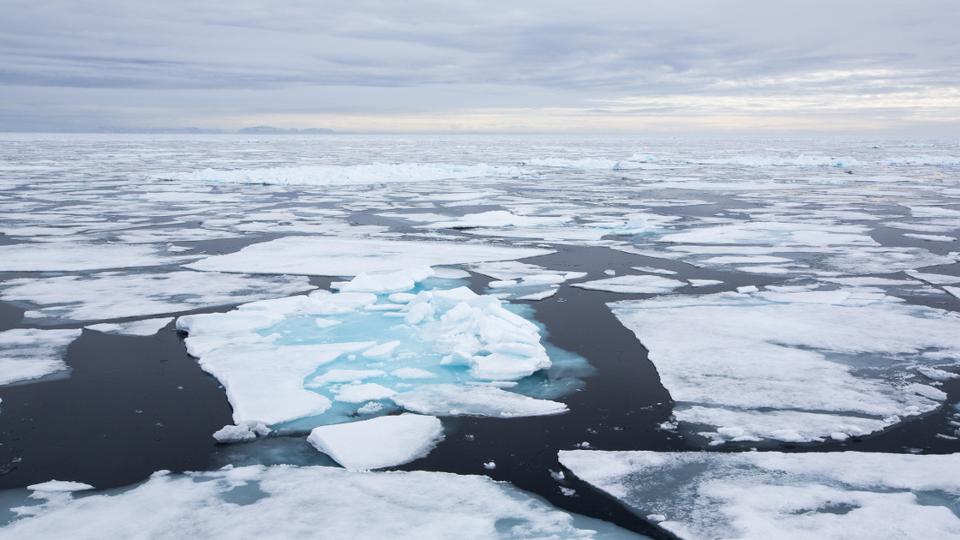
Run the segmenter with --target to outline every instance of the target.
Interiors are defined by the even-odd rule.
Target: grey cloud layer
[[[589,111],[603,103],[645,96],[746,96],[927,93],[960,85],[960,41],[953,37],[960,22],[960,4],[950,1],[924,0],[916,2],[733,1],[465,2],[268,2],[264,1],[135,3],[116,0],[34,2],[6,0],[0,24],[0,118],[11,129],[63,123],[157,123],[161,118],[185,120],[293,113],[429,113],[490,108],[567,107]],[[601,112],[623,114],[652,111],[650,103]],[[677,111],[681,106],[662,103],[664,110]]]

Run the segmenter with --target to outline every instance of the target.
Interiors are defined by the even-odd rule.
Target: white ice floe
[[[356,422],[320,426],[312,430],[307,440],[312,445],[348,470],[355,471],[366,471],[405,464],[427,455],[443,437],[443,427],[438,417],[407,414],[384,416]]]
[[[247,441],[270,434],[271,429],[262,423],[242,423],[238,425],[228,425],[213,433],[213,438],[220,443],[231,443]]]
[[[704,244],[763,244],[781,246],[817,246],[850,245],[877,246],[877,244],[868,234],[869,228],[861,225],[853,224],[842,225],[830,224],[779,222],[765,222],[759,221],[727,224],[709,227],[704,227],[663,235],[660,240],[666,242]]]
[[[955,365],[960,363],[960,315],[942,310],[908,304],[875,288],[833,290],[732,292],[695,297],[666,297],[609,304],[617,318],[644,343],[665,387],[676,402],[674,415],[687,430],[709,438],[712,442],[776,440],[793,442],[818,441],[837,433],[849,436],[864,435],[894,424],[906,417],[928,412],[942,404],[942,393],[913,379],[915,367],[926,365]]]
[[[67,481],[52,480],[45,482],[27,486],[28,491],[58,493],[91,490],[95,488],[89,484],[72,481]]]
[[[176,327],[189,333],[185,343],[189,352],[198,358],[202,368],[220,380],[234,409],[234,421],[274,424],[310,417],[313,425],[342,421],[370,402],[405,405],[401,396],[414,396],[428,386],[453,387],[442,398],[447,401],[486,395],[507,403],[505,412],[495,404],[485,404],[494,416],[519,416],[525,407],[537,415],[564,405],[491,388],[487,390],[457,389],[466,384],[480,382],[513,383],[551,366],[551,361],[541,340],[538,326],[506,308],[498,298],[476,294],[464,287],[422,290],[403,304],[394,304],[372,293],[315,291],[311,294],[245,304],[230,312],[180,317]],[[316,318],[342,321],[336,325],[316,325]],[[446,401],[437,401],[433,406],[446,407]],[[373,309],[386,305],[391,310]]]
[[[795,453],[763,452],[733,453],[617,451],[560,451],[559,461],[581,479],[616,498],[641,515],[656,514],[658,525],[687,540],[725,538],[828,539],[867,538],[879,540],[913,538],[960,538],[960,521],[954,505],[960,494],[960,455],[918,455],[846,452],[832,453]]]
[[[306,291],[314,288],[305,276],[248,276],[233,274],[182,270],[164,273],[132,273],[106,272],[83,276],[62,276],[13,279],[0,285],[0,300],[23,302],[35,307],[24,312],[27,319],[80,320],[100,320],[180,312],[201,308],[243,303]]]
[[[184,261],[183,257],[164,256],[155,245],[91,244],[59,242],[44,242],[39,243],[0,245],[0,271],[26,272],[31,271],[74,271],[154,266],[172,264]]]
[[[231,184],[270,184],[316,186],[341,186],[417,182],[515,176],[521,173],[521,169],[486,164],[464,165],[441,163],[411,163],[376,163],[360,165],[314,165],[249,169],[205,169],[184,173],[162,173],[157,178],[190,182],[209,182]]]
[[[287,237],[248,246],[235,253],[210,257],[186,266],[199,270],[254,273],[271,273],[340,276],[354,276],[365,273],[396,271],[429,266],[519,259],[553,253],[549,250],[530,248],[516,248],[464,243],[318,237]]]
[[[442,416],[487,416],[507,418],[561,414],[568,410],[565,404],[553,401],[533,398],[491,386],[467,386],[443,384],[425,386],[393,396],[392,400],[405,409],[414,412]]]
[[[558,285],[574,279],[579,279],[586,276],[587,272],[551,270],[537,265],[512,261],[503,261],[477,264],[470,267],[475,272],[495,278],[495,281],[490,282],[489,287],[495,290],[504,297],[522,300],[542,300],[555,294],[558,290]]]
[[[685,286],[686,282],[655,275],[624,275],[615,277],[573,284],[572,286],[587,289],[629,294],[661,294],[670,292],[677,288]]]
[[[435,272],[429,266],[375,273],[360,273],[348,282],[332,282],[331,287],[340,291],[345,292],[396,293],[412,290],[419,283],[432,276]]]
[[[914,271],[906,271],[907,274],[916,279],[938,285],[960,284],[960,276],[930,273],[926,273]]]
[[[441,220],[431,222],[423,227],[430,228],[463,228],[486,227],[535,227],[560,225],[572,219],[568,216],[534,216],[514,214],[508,211],[496,210],[460,216],[452,219],[444,215]]]
[[[0,385],[36,379],[68,369],[63,359],[67,346],[80,336],[81,329],[66,329],[62,330],[46,329],[13,329],[0,332]]]
[[[112,334],[140,336],[150,336],[154,335],[171,322],[174,317],[163,317],[120,323],[103,323],[86,326],[86,328],[100,332]]]
[[[485,477],[421,471],[409,472],[356,473],[333,467],[299,467],[282,465],[271,467],[253,466],[181,475],[159,472],[137,487],[69,498],[53,503],[20,507],[21,517],[0,529],[0,539],[63,538],[65,530],[75,540],[100,540],[104,538],[198,538],[221,539],[250,538],[322,538],[393,539],[454,538],[473,540],[496,538],[541,538],[588,539],[637,538],[631,533],[603,522],[566,513],[509,485]],[[323,509],[320,520],[317,512],[304,509]]]

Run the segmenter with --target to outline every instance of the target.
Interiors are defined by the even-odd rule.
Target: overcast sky
[[[960,0],[709,0],[393,1],[167,0],[152,2],[121,0],[0,0],[0,130],[79,130],[102,126],[235,128],[261,124],[289,127],[328,127],[345,131],[527,131],[668,132],[764,131],[885,132],[959,134],[960,117]]]

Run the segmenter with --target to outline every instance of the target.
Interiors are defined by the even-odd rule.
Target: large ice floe
[[[0,385],[32,380],[63,371],[69,368],[63,359],[67,346],[75,340],[82,332],[78,329],[51,330],[41,329],[13,329],[0,332]]]
[[[947,396],[919,371],[923,367],[960,366],[960,315],[935,308],[912,305],[872,287],[815,290],[732,292],[700,296],[674,296],[609,304],[617,317],[645,345],[664,385],[676,402],[674,414],[684,430],[698,433],[714,442],[772,440],[794,442],[817,441],[827,438],[841,439],[882,430],[908,417],[935,410]]]
[[[277,240],[251,245],[235,253],[210,257],[186,266],[197,270],[230,272],[338,276],[353,276],[363,273],[390,271],[428,266],[510,260],[549,254],[553,251],[536,248],[516,248],[464,243],[321,237],[286,237]]]
[[[45,320],[101,320],[181,312],[200,308],[242,303],[306,291],[314,288],[304,276],[248,276],[224,273],[181,270],[163,273],[134,273],[106,272],[80,276],[61,276],[13,279],[0,284],[0,300],[23,303],[32,307],[25,312],[25,318]]]
[[[176,475],[160,471],[137,487],[103,493],[80,494],[36,492],[15,510],[20,516],[0,530],[0,539],[62,538],[67,530],[74,539],[133,538],[335,538],[382,539],[462,538],[467,539],[512,538],[616,539],[638,536],[604,522],[569,514],[506,484],[481,476],[469,476],[435,472],[398,472],[358,473],[330,467],[252,466]]]
[[[244,304],[230,312],[179,317],[177,327],[190,335],[185,341],[189,353],[198,358],[202,368],[222,381],[234,410],[235,422],[262,422],[272,425],[301,420],[286,426],[300,429],[356,419],[360,415],[383,414],[401,407],[419,413],[441,415],[463,414],[505,417],[562,413],[567,409],[562,403],[519,395],[514,390],[544,398],[551,391],[548,379],[530,377],[552,366],[537,325],[514,312],[495,296],[476,294],[452,280],[426,280],[432,271],[424,268],[376,274],[361,274],[349,282],[336,284],[342,292],[315,291],[310,294]]]
[[[709,539],[807,539],[811,540],[860,538],[898,540],[908,538],[960,538],[960,514],[956,505],[960,494],[960,454],[940,455],[912,455],[846,452],[838,453],[799,453],[759,452],[735,453],[619,451],[560,451],[560,463],[582,480],[622,501],[636,512],[686,540]]]

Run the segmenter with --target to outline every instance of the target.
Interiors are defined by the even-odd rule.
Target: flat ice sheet
[[[366,471],[405,464],[428,454],[443,437],[443,427],[438,417],[409,414],[385,416],[354,422],[328,425],[314,428],[307,439],[310,444],[333,459],[347,470],[356,471]]]
[[[136,273],[106,272],[83,276],[32,277],[10,280],[0,285],[0,300],[22,302],[35,307],[25,312],[25,318],[61,321],[103,320],[181,312],[200,308],[243,303],[288,295],[313,289],[307,278],[302,276],[249,276],[224,273],[182,270],[163,273]]]
[[[66,370],[68,366],[63,359],[67,346],[80,336],[82,330],[76,329],[55,330],[39,329],[12,329],[0,332],[0,385],[37,379],[48,375]]]
[[[163,179],[193,182],[206,182],[236,184],[264,184],[330,186],[359,185],[420,182],[509,176],[520,173],[519,169],[481,164],[471,165],[462,165],[443,163],[380,163],[349,165],[311,165],[287,167],[240,169],[205,169],[184,173],[163,173],[157,176]]]
[[[367,272],[382,272],[427,266],[511,260],[549,254],[550,250],[531,248],[516,248],[464,243],[339,238],[327,237],[287,237],[249,246],[235,253],[210,257],[186,266],[190,268],[207,271],[338,276],[352,276]]]
[[[31,271],[72,271],[157,266],[181,262],[186,258],[174,256],[165,256],[157,246],[145,244],[91,244],[59,242],[43,242],[26,244],[0,245],[0,271],[26,272]]]
[[[586,289],[628,294],[661,294],[670,292],[686,285],[686,282],[655,275],[625,275],[573,284],[573,286]]]
[[[588,520],[557,509],[505,483],[496,482],[482,476],[467,476],[436,472],[355,473],[332,467],[300,467],[280,465],[271,467],[254,466],[180,475],[159,472],[135,488],[71,497],[67,495],[44,504],[28,507],[21,518],[0,529],[0,539],[62,538],[66,530],[75,540],[101,540],[105,538],[195,538],[224,539],[249,538],[324,538],[393,539],[456,538],[460,539],[519,538],[609,539],[638,537],[633,534],[597,520]]]
[[[864,435],[940,406],[946,395],[912,370],[921,365],[957,366],[960,362],[960,315],[928,307],[911,305],[872,288],[846,288],[837,290],[732,292],[692,297],[666,297],[609,304],[617,317],[646,347],[664,385],[676,402],[674,416],[688,429],[718,443],[726,441],[758,441],[766,439],[800,442]],[[935,360],[923,353],[937,352]]]
[[[914,538],[960,538],[960,522],[955,505],[960,493],[960,454],[940,455],[910,455],[848,452],[830,453],[795,453],[763,452],[733,453],[620,451],[616,452],[575,450],[559,452],[560,463],[581,479],[607,493],[677,535],[688,540],[721,538],[736,539],[831,539],[868,538],[878,540]]]

